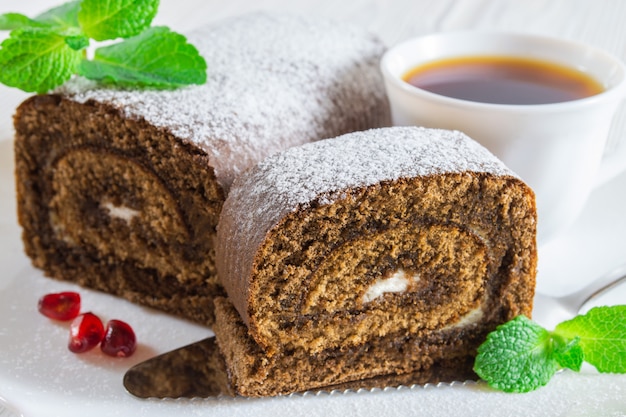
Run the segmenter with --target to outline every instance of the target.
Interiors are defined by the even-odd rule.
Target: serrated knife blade
[[[140,398],[205,398],[223,396],[236,396],[236,390],[231,386],[224,360],[216,343],[215,337],[210,337],[149,359],[134,366],[126,372],[123,382],[128,392]],[[319,388],[309,391],[314,393],[395,387],[458,382],[477,379],[471,368],[472,364],[469,360],[466,364],[453,368],[433,367],[426,371],[400,375],[389,375]]]

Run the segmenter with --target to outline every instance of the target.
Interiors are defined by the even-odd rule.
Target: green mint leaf
[[[78,20],[78,11],[80,7],[80,0],[66,3],[60,6],[50,9],[43,13],[32,19],[22,14],[16,13],[7,13],[0,16],[0,30],[13,30],[23,28],[43,28],[66,29],[75,28],[77,31],[79,27]]]
[[[46,25],[29,18],[30,17],[17,13],[8,13],[0,15],[0,30],[13,30],[22,28],[33,27],[41,27]]]
[[[49,29],[34,29],[20,29],[12,31],[10,37],[4,40],[0,46],[0,82],[8,86],[16,87],[28,92],[44,93],[60,85],[66,81],[74,74],[79,63],[82,58],[82,53],[74,50],[67,44],[64,37]]]
[[[564,343],[561,338],[554,335],[555,339],[555,344],[557,345],[554,350],[553,355],[559,366],[563,368],[567,368],[577,372],[580,371],[584,357],[583,350],[580,344],[580,338],[576,337],[568,343]]]
[[[606,307],[595,307],[585,314],[561,323],[555,328],[554,333],[559,336],[567,339],[580,338],[580,345],[584,353],[584,360],[595,366],[598,371],[603,372],[626,373],[626,305]]]
[[[34,18],[34,20],[39,23],[47,25],[55,28],[64,29],[79,28],[78,15],[81,5],[81,0],[73,1],[65,3],[60,6],[52,8]]]
[[[475,361],[474,371],[492,387],[508,392],[528,392],[547,384],[558,368],[558,364],[552,356],[552,340],[549,332],[523,315],[518,317],[500,326],[488,335],[487,339],[478,349],[478,354]]]
[[[196,48],[188,43],[185,37],[169,30],[165,27],[153,27],[139,35],[119,43],[97,49],[93,61],[83,60],[79,66],[79,74],[87,78],[105,83],[113,83],[124,86],[148,86],[158,88],[171,88],[191,84],[203,84],[206,80],[206,62],[199,54]]]
[[[89,46],[89,38],[83,35],[77,35],[73,36],[67,36],[65,37],[65,41],[68,46],[74,50],[79,51]]]
[[[83,0],[78,14],[78,18],[81,27],[86,35],[98,41],[132,37],[139,34],[149,27],[158,9],[159,0]]]

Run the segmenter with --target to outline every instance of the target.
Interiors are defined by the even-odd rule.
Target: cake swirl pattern
[[[216,334],[241,394],[268,395],[339,383],[352,379],[417,371],[441,362],[470,358],[485,334],[499,324],[520,314],[531,314],[536,264],[535,228],[536,216],[533,192],[489,152],[460,132],[401,127],[358,132],[292,149],[266,159],[236,180],[223,208],[218,229],[217,268],[229,298],[218,306]],[[303,381],[299,367],[320,368],[331,358],[337,368]],[[278,382],[272,375],[285,366],[298,376]],[[248,346],[247,353],[234,346]]]
[[[385,48],[376,38],[360,29],[330,21],[281,14],[254,13],[215,23],[187,34],[208,62],[208,84],[172,90],[129,90],[105,87],[76,77],[53,94],[31,97],[20,106],[15,117],[16,139],[15,143],[18,210],[27,255],[48,275],[106,291],[204,323],[212,323],[213,296],[223,294],[215,275],[214,246],[215,230],[222,204],[233,179],[243,170],[271,154],[296,145],[352,131],[388,125],[389,110],[377,63]]]

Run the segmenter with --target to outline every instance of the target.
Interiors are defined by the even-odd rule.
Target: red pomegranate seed
[[[72,322],[70,326],[70,337],[68,345],[69,350],[75,353],[80,353],[88,351],[98,345],[102,340],[104,336],[104,327],[100,319],[92,313],[88,312],[77,316]]]
[[[52,319],[65,321],[73,319],[78,316],[80,310],[81,302],[80,295],[75,292],[63,292],[59,293],[53,293],[45,295],[38,300],[38,311],[42,314]]]
[[[105,354],[116,357],[128,357],[132,355],[136,349],[136,336],[131,326],[124,322],[119,320],[110,320],[107,324],[104,338],[101,343],[101,349]]]

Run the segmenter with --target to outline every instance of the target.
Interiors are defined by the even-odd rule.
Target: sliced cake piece
[[[531,315],[536,269],[536,211],[533,191],[484,148],[460,132],[407,127],[358,132],[294,148],[266,159],[236,179],[222,210],[218,229],[217,268],[229,299],[220,301],[215,331],[237,390],[244,395],[273,395],[388,374],[401,374],[452,362],[467,362],[490,330],[520,314]]]
[[[267,156],[285,148],[344,133],[389,124],[389,109],[377,63],[385,49],[379,40],[363,30],[335,22],[281,14],[255,13],[221,21],[187,34],[208,62],[208,83],[175,90],[129,90],[100,86],[77,77],[54,94],[33,96],[21,105],[15,116],[15,146],[18,211],[26,253],[47,275],[105,291],[203,323],[212,323],[213,297],[222,293],[215,276],[214,247],[215,230],[222,204],[235,175]]]

